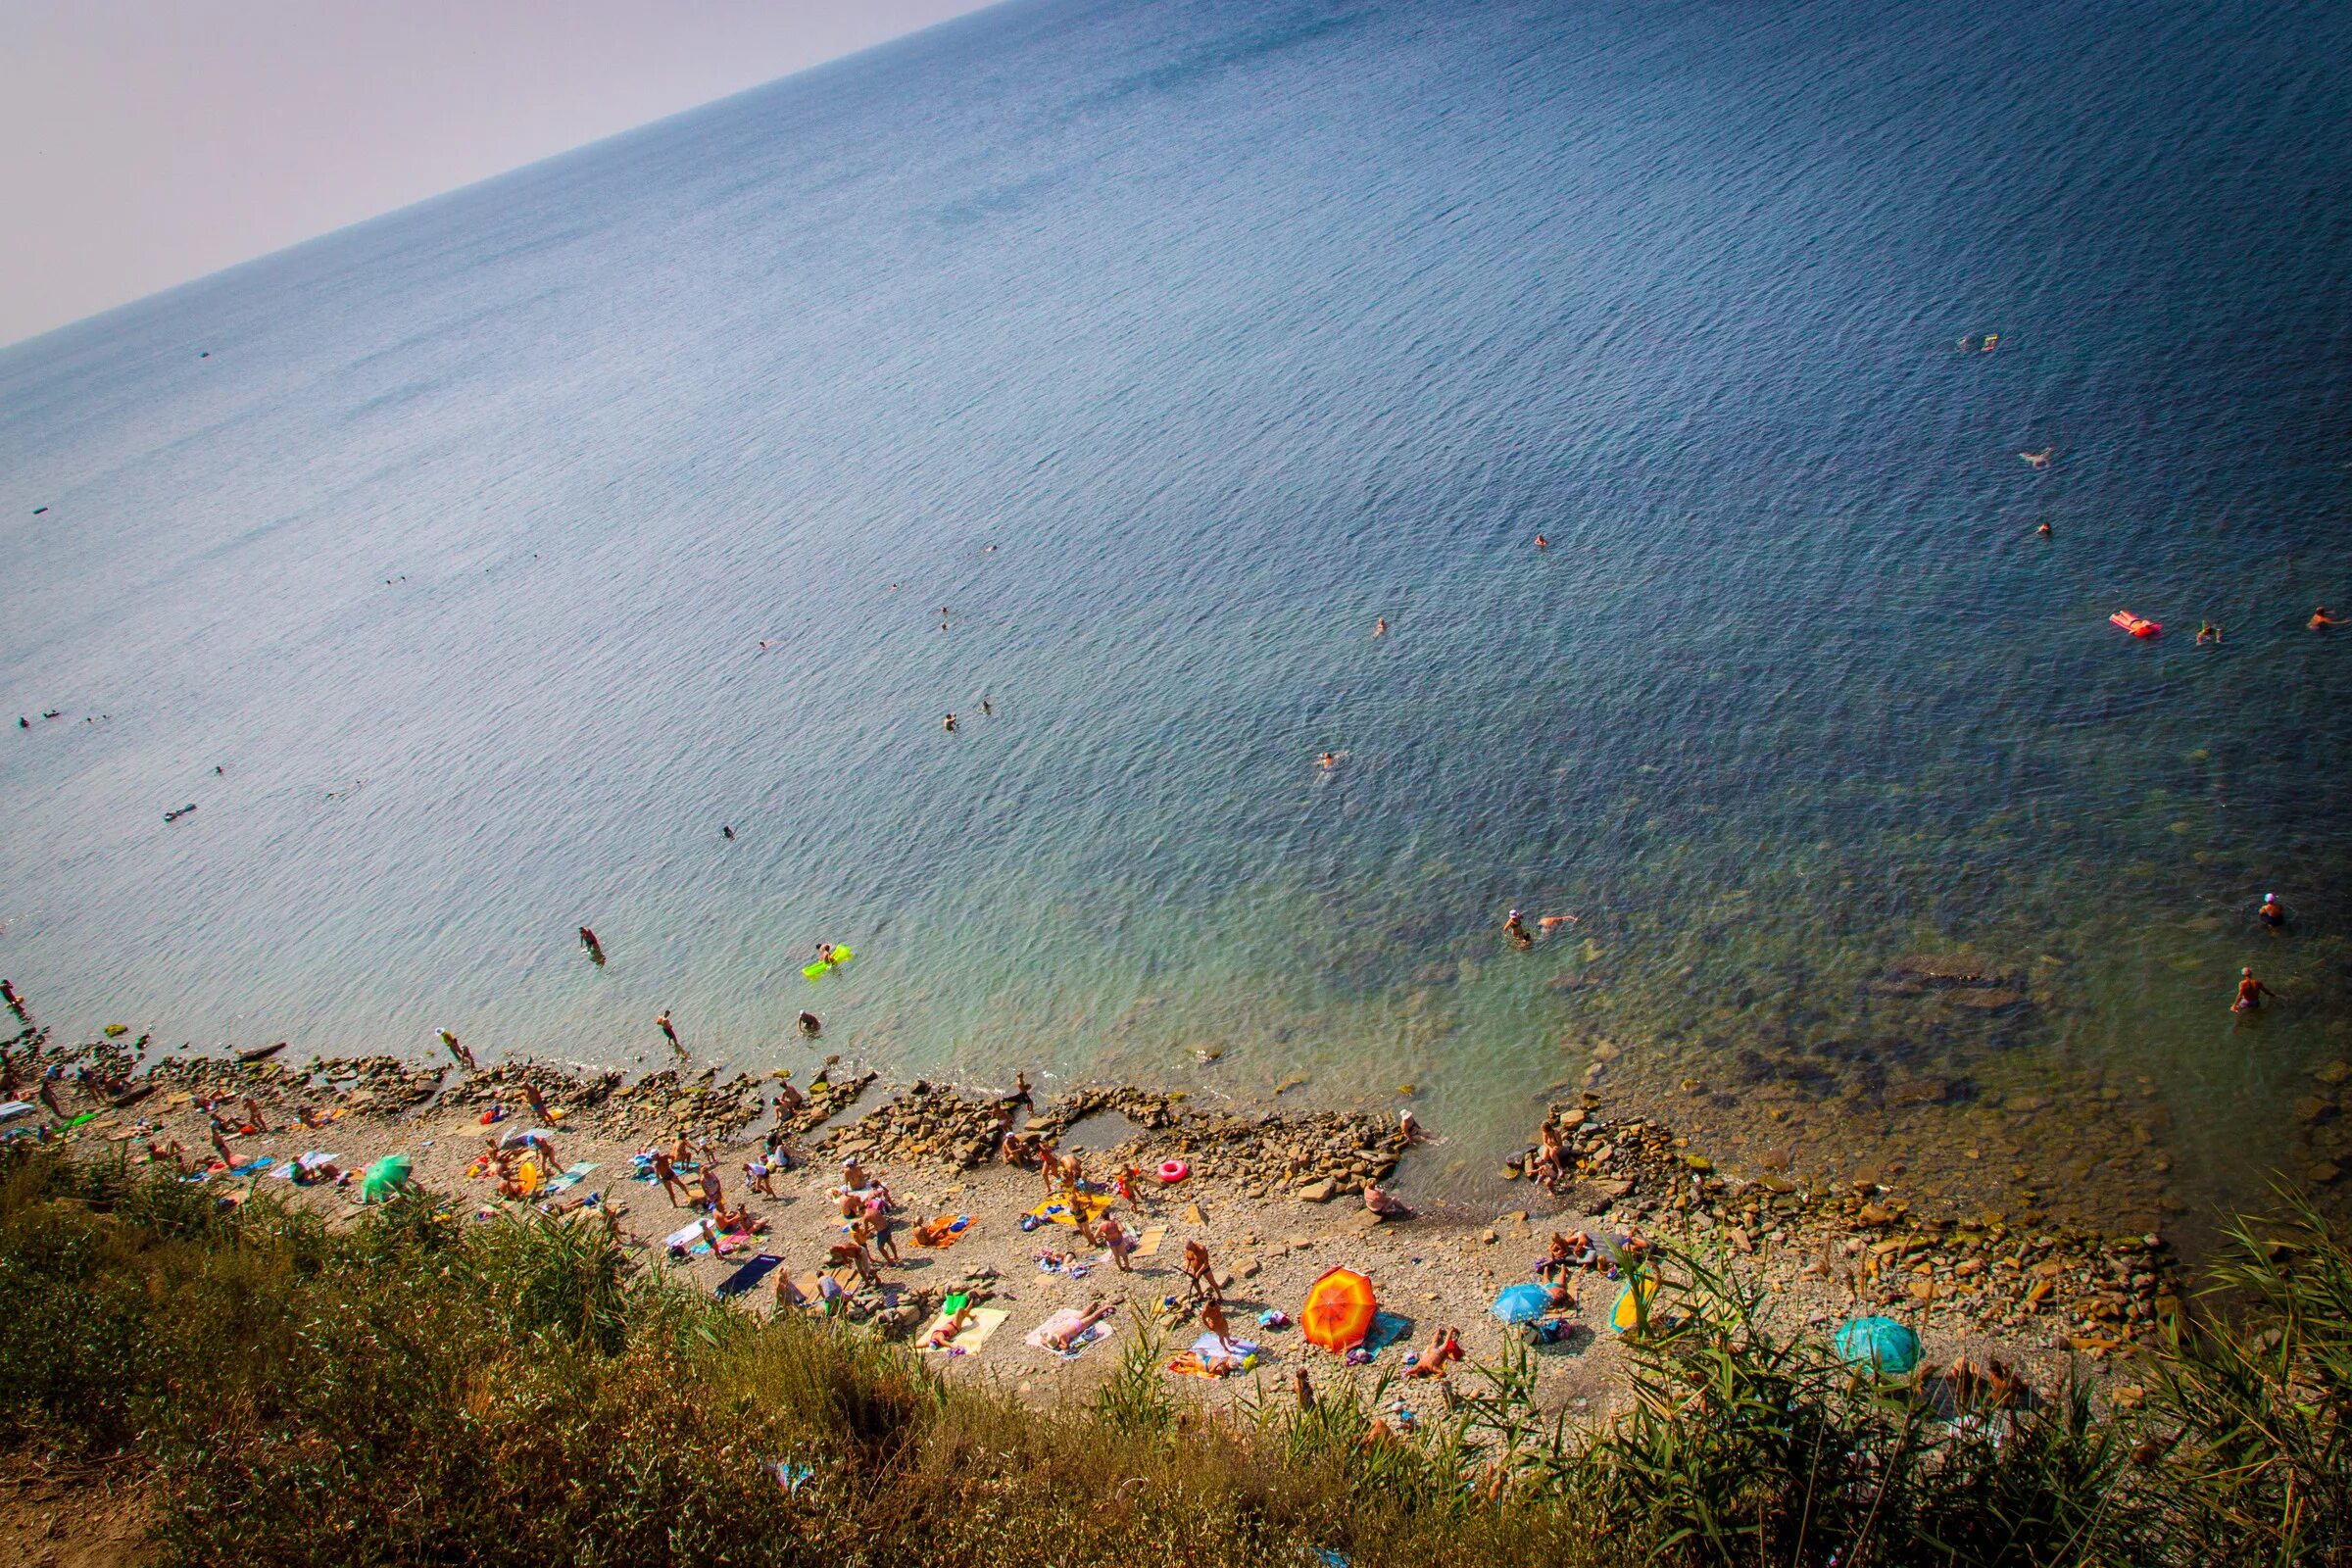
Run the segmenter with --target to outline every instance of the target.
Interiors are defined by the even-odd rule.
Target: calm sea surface
[[[177,1043],[429,1054],[443,1024],[482,1051],[651,1065],[663,1007],[706,1061],[808,1066],[792,1015],[822,1011],[829,1052],[990,1083],[1016,1067],[1184,1084],[1202,1097],[1389,1102],[1409,1082],[1466,1185],[1530,1125],[1545,1086],[1595,1081],[1817,1168],[1908,1158],[1924,1180],[2143,1209],[2232,1197],[2337,1152],[2295,1104],[2352,1045],[2352,634],[2305,631],[2315,602],[2352,608],[2352,18],[2342,5],[1010,4],[0,353],[0,966],[64,1037],[119,1021]],[[1890,963],[1962,955],[2022,1000],[1920,988]],[[1497,940],[1510,906],[1582,919],[1525,954]],[[2244,962],[2283,999],[2247,1028],[2227,1007]],[[821,939],[858,955],[819,983],[799,973]],[[2119,607],[2166,623],[2150,644],[2106,623]],[[2266,890],[2294,911],[2284,937],[2252,918]]]

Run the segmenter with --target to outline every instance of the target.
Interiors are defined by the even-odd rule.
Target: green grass
[[[1176,1396],[1150,1325],[1139,1324],[1091,1400],[1041,1412],[969,1383],[951,1387],[917,1357],[844,1324],[755,1318],[638,1268],[600,1224],[455,1223],[428,1198],[401,1201],[341,1229],[266,1198],[220,1212],[213,1190],[19,1147],[0,1160],[0,1444],[54,1458],[141,1455],[158,1488],[156,1554],[165,1563],[869,1564],[1319,1564],[1324,1550],[1360,1565],[2131,1563],[2345,1562],[2351,1497],[2343,1437],[2352,1373],[2352,1263],[2338,1238],[2306,1213],[2247,1228],[2214,1278],[2218,1310],[2147,1358],[2143,1410],[2107,1413],[2080,1390],[2049,1391],[2034,1412],[1938,1412],[1919,1389],[1860,1383],[1819,1344],[1766,1333],[1748,1288],[1687,1259],[1668,1259],[1662,1327],[1638,1355],[1633,1413],[1598,1430],[1576,1429],[1538,1408],[1531,1355],[1470,1371],[1451,1416],[1403,1437],[1386,1431],[1384,1384],[1299,1411],[1282,1385],[1227,1413]],[[776,1462],[809,1469],[796,1493],[777,1484]]]

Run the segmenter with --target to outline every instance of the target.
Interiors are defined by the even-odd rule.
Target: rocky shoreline
[[[1437,1201],[1408,1222],[1385,1224],[1358,1200],[1367,1182],[1409,1182],[1417,1153],[1396,1122],[1345,1110],[1249,1112],[1199,1107],[1185,1092],[1106,1084],[1064,1089],[1019,1123],[1023,1133],[1084,1140],[1092,1174],[1184,1161],[1193,1214],[1211,1199],[1226,1217],[1220,1240],[1262,1252],[1258,1231],[1308,1229],[1349,1238],[1398,1232],[1479,1285],[1524,1274],[1524,1263],[1498,1270],[1489,1248],[1521,1254],[1555,1229],[1606,1227],[1722,1261],[1759,1282],[1776,1309],[1816,1326],[1859,1309],[1899,1313],[1927,1336],[2023,1358],[2102,1356],[2150,1335],[2179,1304],[2173,1250],[2157,1233],[2109,1234],[2007,1216],[1936,1213],[1900,1190],[1900,1169],[1813,1183],[1769,1167],[1749,1173],[1720,1169],[1703,1147],[1659,1118],[1611,1112],[1600,1090],[1586,1088],[1547,1106],[1572,1154],[1573,1171],[1555,1194],[1523,1174],[1533,1163],[1514,1157],[1500,1172],[1520,1195],[1510,1209],[1491,1216]],[[142,1066],[141,1042],[58,1047],[29,1027],[7,1046],[17,1075],[49,1080],[69,1120],[91,1111],[67,1136],[106,1145],[173,1140],[199,1150],[197,1104],[251,1097],[269,1123],[293,1136],[398,1144],[438,1118],[439,1138],[471,1154],[465,1133],[490,1105],[518,1106],[526,1084],[560,1109],[559,1138],[619,1162],[628,1149],[686,1135],[716,1150],[749,1148],[770,1129],[811,1156],[810,1173],[849,1156],[890,1173],[894,1188],[967,1201],[992,1186],[1025,1193],[1035,1178],[1001,1165],[997,1138],[1007,1101],[926,1081],[883,1089],[869,1109],[850,1115],[878,1078],[828,1059],[790,1103],[772,1091],[786,1075],[666,1069],[636,1077],[529,1060],[446,1072],[386,1056],[302,1062],[170,1057]],[[334,1117],[334,1133],[305,1133],[296,1116]],[[1315,1238],[1293,1234],[1275,1251],[1308,1252]],[[1469,1298],[1450,1309],[1465,1321],[1483,1304]]]

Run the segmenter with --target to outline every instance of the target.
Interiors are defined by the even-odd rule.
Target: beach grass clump
[[[21,1147],[0,1157],[0,1445],[49,1460],[134,1458],[151,1478],[153,1554],[164,1564],[391,1563],[1324,1564],[1992,1564],[2342,1562],[2352,1269],[2340,1241],[2309,1214],[2242,1228],[2204,1315],[2147,1357],[2141,1407],[2117,1410],[2078,1386],[2039,1393],[1950,1373],[1892,1382],[1856,1371],[1817,1339],[1775,1335],[1751,1287],[1687,1257],[1653,1262],[1661,1286],[1636,1345],[1631,1408],[1607,1423],[1574,1423],[1541,1405],[1532,1350],[1457,1375],[1447,1417],[1411,1428],[1383,1377],[1329,1382],[1309,1404],[1276,1382],[1230,1407],[1179,1397],[1162,1370],[1168,1347],[1141,1321],[1091,1396],[1041,1409],[841,1321],[743,1313],[638,1263],[595,1219],[463,1222],[422,1192],[337,1224],[264,1194],[226,1210],[209,1188]]]

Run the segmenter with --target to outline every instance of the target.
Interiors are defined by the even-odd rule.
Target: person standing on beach
[[[673,1026],[669,1011],[665,1009],[657,1016],[656,1025],[677,1054],[684,1057],[688,1054],[685,1051]]]
[[[1218,1340],[1221,1351],[1225,1355],[1229,1356],[1233,1353],[1228,1322],[1222,1309],[1220,1298],[1213,1295],[1202,1304],[1200,1316],[1203,1327]]]
[[[679,1194],[689,1192],[666,1153],[657,1149],[651,1152],[649,1164],[662,1185],[673,1207],[679,1206]]]
[[[555,1120],[541,1091],[533,1084],[526,1080],[521,1087],[521,1093],[536,1118],[543,1123]]]
[[[461,1043],[451,1030],[444,1028],[438,1031],[439,1038],[460,1066],[468,1071],[476,1070],[477,1064],[470,1051]]]
[[[1214,1302],[1220,1297],[1213,1265],[1205,1246],[1196,1239],[1187,1241],[1183,1249],[1182,1269],[1188,1279],[1190,1297]]]
[[[2251,1012],[2260,1009],[2262,996],[2277,997],[2277,993],[2258,980],[2250,966],[2241,968],[2241,977],[2231,1010],[2240,1013]]]
[[[1097,1239],[1108,1253],[1119,1272],[1132,1272],[1128,1257],[1133,1244],[1116,1219],[1105,1213],[1097,1226]]]

